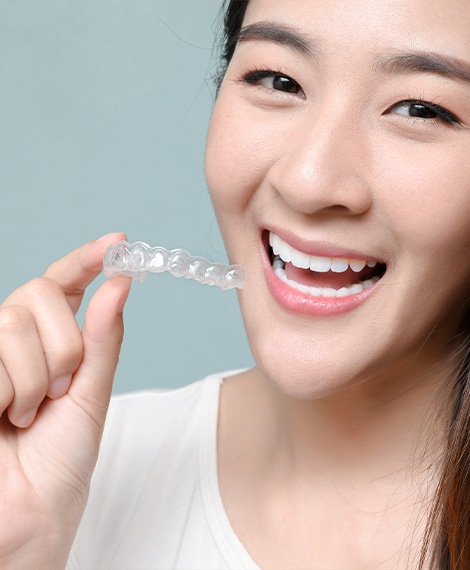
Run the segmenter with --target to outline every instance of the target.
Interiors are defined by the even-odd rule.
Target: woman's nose
[[[305,214],[324,213],[334,211],[343,215],[361,215],[368,211],[372,204],[372,195],[370,181],[372,167],[369,158],[367,134],[360,122],[341,115],[331,116],[325,121],[320,114],[306,121],[299,117],[288,126],[282,154],[271,167],[268,177],[271,186],[293,210]]]

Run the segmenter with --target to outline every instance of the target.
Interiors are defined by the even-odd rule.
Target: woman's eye
[[[397,114],[412,118],[434,120],[441,120],[446,123],[451,124],[460,124],[460,120],[448,110],[440,106],[433,103],[417,100],[406,100],[395,105],[390,109]]]
[[[259,70],[251,72],[242,79],[247,83],[253,85],[259,85],[271,90],[298,95],[303,93],[301,86],[295,80],[288,76],[280,73],[269,70]]]

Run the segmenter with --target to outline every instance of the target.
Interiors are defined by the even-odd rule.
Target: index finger
[[[90,283],[101,273],[104,253],[110,244],[117,244],[119,241],[127,239],[125,233],[110,233],[96,240],[88,242],[50,265],[46,271],[43,277],[54,280],[62,289],[72,310],[76,312],[80,305],[85,290]]]

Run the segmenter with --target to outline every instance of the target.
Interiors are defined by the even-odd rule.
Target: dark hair
[[[464,327],[465,344],[457,354],[461,363],[455,378],[453,394],[452,413],[449,423],[447,445],[442,462],[440,480],[430,513],[423,544],[419,569],[424,570],[428,559],[434,570],[470,570],[470,339],[470,311]],[[223,30],[220,48],[220,65],[216,80],[216,85],[218,89],[235,50],[249,0],[225,0],[223,7]]]
[[[442,463],[440,479],[426,529],[420,563],[420,570],[424,569],[427,552],[430,552],[431,568],[438,570],[468,570],[470,566],[470,340],[470,329],[467,325],[464,344],[459,352],[463,354],[463,359],[455,379],[453,391],[452,413],[449,424],[446,448]]]
[[[221,42],[219,47],[220,57],[218,70],[215,77],[216,90],[218,91],[221,83],[226,71],[227,67],[231,60],[236,46],[248,4],[248,0],[225,0],[221,10],[223,15],[223,30],[221,34]]]

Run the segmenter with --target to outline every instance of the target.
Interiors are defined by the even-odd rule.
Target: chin
[[[277,349],[269,343],[252,343],[253,353],[258,369],[266,380],[280,393],[291,398],[306,400],[324,399],[356,386],[372,377],[370,370],[366,370],[363,365],[351,358],[345,353],[332,353],[328,350],[328,356],[323,356],[319,350],[312,352],[309,358],[301,357],[285,346]]]

